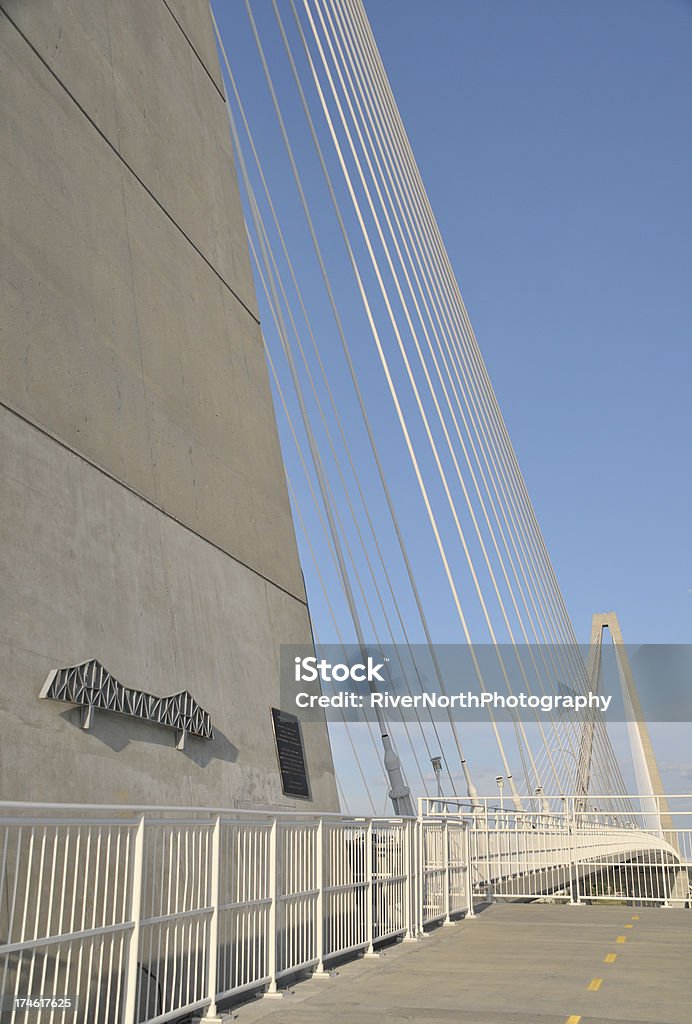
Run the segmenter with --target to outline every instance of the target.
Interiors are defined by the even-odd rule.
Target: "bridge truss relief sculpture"
[[[171,728],[176,730],[176,748],[183,750],[187,734],[204,739],[213,739],[213,730],[209,713],[203,709],[189,692],[184,690],[172,695],[159,697],[142,691],[126,688],[117,680],[95,658],[74,666],[53,670],[48,676],[39,696],[78,705],[82,708],[81,724],[83,729],[90,729],[95,709],[119,713]]]

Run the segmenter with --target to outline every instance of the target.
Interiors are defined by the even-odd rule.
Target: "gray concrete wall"
[[[206,0],[0,0],[2,243],[2,302],[5,323],[0,350],[1,589],[0,604],[0,798],[135,802],[288,805],[280,790],[269,708],[278,704],[278,649],[281,642],[305,642],[309,625],[267,374],[216,52]],[[172,732],[122,717],[98,713],[91,733],[78,729],[79,712],[37,696],[48,670],[96,657],[126,686],[161,694],[187,688],[210,713],[218,735],[212,743],[189,739],[186,752],[175,751]],[[335,809],[337,800],[326,727],[309,726],[306,742],[315,805]]]

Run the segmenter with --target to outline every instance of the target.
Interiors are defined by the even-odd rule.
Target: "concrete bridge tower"
[[[590,645],[591,653],[591,682],[593,691],[598,690],[604,629],[609,631],[613,642],[627,722],[638,793],[643,797],[651,799],[643,804],[646,827],[665,830],[670,833],[673,829],[673,822],[655,754],[639,698],[626,647],[616,613],[612,611],[593,614]],[[585,723],[582,736],[577,783],[577,794],[585,796],[589,792],[594,731],[593,719]]]
[[[309,621],[271,398],[215,44],[207,0],[1,0],[2,148],[3,333],[0,381],[1,594],[0,609],[0,799],[196,805],[305,806],[336,809],[337,797],[326,725],[307,723],[302,732],[310,795],[300,803],[282,788],[270,709],[279,707],[279,644],[309,641]],[[122,712],[123,689],[134,692],[125,715],[38,697],[49,673],[92,659],[104,667],[97,696]],[[215,738],[195,737],[190,707],[208,712]],[[180,693],[174,721],[182,751],[166,719],[171,707],[154,698]],[[79,676],[71,693],[93,701],[96,685]]]

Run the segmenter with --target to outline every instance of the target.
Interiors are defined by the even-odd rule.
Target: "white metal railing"
[[[653,905],[690,907],[692,860],[692,798],[688,796],[668,796],[664,802],[654,797],[588,797],[535,798],[534,805],[561,808],[554,810],[533,809],[516,811],[485,797],[471,805],[468,798],[422,798],[419,802],[420,815],[441,820],[465,819],[469,826],[467,839],[472,892],[476,898],[535,899],[549,896],[575,903],[624,901]]]
[[[305,969],[324,974],[332,958],[359,951],[372,952],[375,944],[395,937],[414,938],[426,925],[472,909],[466,821],[346,818],[336,815],[269,814],[238,811],[0,804],[0,997],[7,1024],[74,1022],[97,1024],[162,1024],[194,1011],[214,1016],[217,1002],[255,988],[274,992],[281,978]]]
[[[464,799],[421,800],[419,818],[372,819],[334,815],[181,809],[0,804],[0,995],[5,1024],[162,1024],[193,1012],[214,1017],[217,1002],[254,989],[274,993],[281,979],[302,970],[324,975],[334,957],[372,951],[379,941],[414,937],[433,921],[445,923],[461,911],[472,916],[474,898],[535,899],[549,895],[574,902],[623,901],[688,907],[692,835],[687,809],[673,809],[663,830],[637,826],[636,809],[631,820],[613,820],[613,812],[573,801],[562,811],[511,811],[484,800],[472,809]]]

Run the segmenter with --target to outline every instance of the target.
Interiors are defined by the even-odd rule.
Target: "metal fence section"
[[[326,975],[331,959],[360,951],[367,953],[384,940],[415,937],[429,923],[471,908],[466,824],[463,820],[368,819],[313,815],[179,810],[0,805],[0,975],[4,1021],[10,1024],[159,1024],[193,1012],[214,1016],[217,1002],[256,988],[274,994],[281,979],[302,970]],[[44,1007],[34,1001],[50,997]]]
[[[626,797],[630,811],[618,814],[598,808],[613,801],[613,797],[592,797],[542,798],[562,809],[554,811],[508,809],[484,798],[471,807],[467,798],[423,798],[418,805],[431,830],[431,821],[466,821],[471,893],[477,899],[528,900],[552,898],[577,903],[619,902],[689,908],[691,904],[692,836],[692,797],[668,797],[664,814],[653,797]],[[431,849],[428,872],[434,877],[434,864],[440,862]],[[432,912],[440,914],[439,905]]]
[[[213,1018],[219,1001],[256,989],[275,994],[281,979],[303,970],[324,976],[335,957],[372,952],[377,942],[415,937],[433,922],[447,924],[455,914],[473,915],[473,900],[562,899],[571,902],[620,902],[680,907],[690,906],[689,872],[692,868],[692,799],[661,817],[649,797],[627,817],[616,817],[590,796],[588,810],[583,799],[560,799],[562,810],[507,810],[488,801],[421,800],[419,818],[372,819],[334,815],[278,814],[209,810],[0,804],[0,978],[3,1024],[161,1024],[193,1012]]]
[[[322,824],[324,856],[323,862],[322,912],[321,919],[323,923],[322,960],[341,954],[353,952],[368,946],[370,937],[370,921],[368,909],[371,892],[367,852],[371,835],[369,823],[324,819]]]
[[[421,865],[420,886],[420,919],[423,925],[439,921],[448,922],[452,914],[460,912],[473,913],[471,894],[471,879],[469,871],[469,849],[466,822],[448,817],[434,819],[421,817],[419,827],[420,861]]]
[[[219,817],[219,896],[216,933],[217,965],[216,983],[209,986],[216,989],[217,998],[248,990],[270,981],[269,945],[266,940],[269,930],[272,907],[277,918],[269,860],[277,839],[273,831],[274,823],[266,820],[232,821]]]
[[[660,816],[650,813],[651,798],[646,798],[646,808],[638,817],[644,827],[617,828],[619,842],[614,838],[612,816],[594,809],[575,811],[574,830],[580,841],[576,844],[575,897],[578,902],[585,900],[593,903],[626,901],[640,904],[690,907],[690,872],[692,868],[692,816],[689,810],[679,809],[675,815],[669,815],[672,826],[685,825],[689,827],[656,827],[653,822]],[[583,840],[589,838],[588,846]]]
[[[20,818],[4,818],[0,835],[0,995],[5,1018],[11,1021],[75,1020],[74,1000],[79,999],[78,1013],[85,1019],[83,1007],[92,1007],[94,1020],[119,1020],[134,1007],[127,997],[135,937],[133,918],[141,887],[136,881],[141,856],[143,835],[141,821],[63,816],[59,821],[29,811]],[[23,1008],[26,1000],[55,995],[63,1005]]]

